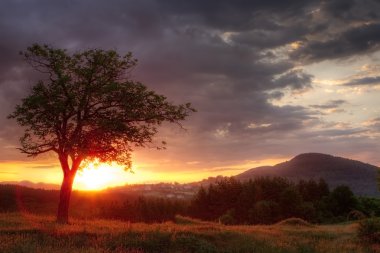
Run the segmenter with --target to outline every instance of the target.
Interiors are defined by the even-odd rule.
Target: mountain
[[[306,180],[311,179],[318,180],[322,178],[328,183],[331,189],[339,185],[348,185],[356,195],[376,197],[380,196],[378,184],[379,167],[358,161],[330,155],[318,153],[305,153],[298,155],[289,161],[288,161],[272,166],[266,166],[254,168],[237,175],[234,177],[240,180],[247,180],[259,177],[273,176],[284,177],[292,181]]]

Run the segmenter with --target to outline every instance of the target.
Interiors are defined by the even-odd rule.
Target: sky
[[[131,51],[139,63],[132,73],[132,77],[176,103],[190,102],[198,110],[183,123],[185,131],[174,125],[164,125],[155,139],[168,142],[167,150],[136,149],[133,155],[134,173],[124,172],[116,166],[109,168],[112,172],[108,184],[172,181],[189,182],[216,175],[233,175],[253,167],[273,164],[290,159],[299,153],[312,152],[326,153],[358,160],[380,166],[380,2],[375,0],[334,0],[328,1],[298,0],[191,0],[108,0],[64,0],[60,1],[38,0],[2,0],[0,7],[0,181],[30,180],[36,182],[60,183],[62,174],[56,157],[52,153],[31,159],[17,151],[18,140],[23,130],[13,121],[6,118],[37,81],[36,74],[20,57],[19,52],[34,43],[48,44],[57,48],[65,48],[72,52],[96,48],[117,50],[121,55]]]

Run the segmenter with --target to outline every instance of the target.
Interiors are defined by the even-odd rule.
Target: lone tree
[[[190,104],[175,105],[167,101],[166,97],[147,89],[142,83],[131,80],[128,74],[138,61],[129,53],[123,56],[112,50],[108,51],[98,49],[69,54],[66,50],[53,48],[49,46],[34,44],[21,54],[33,68],[46,76],[46,80],[40,80],[32,89],[30,95],[23,99],[21,104],[16,106],[15,111],[7,117],[17,120],[19,124],[25,128],[25,134],[20,138],[21,146],[20,151],[32,157],[52,151],[57,154],[63,173],[63,178],[57,215],[57,221],[61,223],[67,223],[70,198],[74,179],[77,172],[84,160],[89,161],[97,159],[101,162],[108,162],[113,161],[124,165],[128,169],[131,165],[131,152],[135,146],[144,147],[153,141],[153,137],[157,132],[157,127],[163,122],[178,123],[195,111]],[[163,147],[164,143],[157,147]]]

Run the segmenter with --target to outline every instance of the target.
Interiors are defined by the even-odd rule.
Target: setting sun
[[[112,163],[112,164],[93,162],[89,163],[83,168],[79,171],[75,179],[74,188],[82,190],[101,190],[110,187],[114,186],[123,185],[127,183],[126,177],[130,172],[124,170],[122,166]]]
[[[114,162],[110,163],[101,163],[97,161],[89,162],[84,164],[82,168],[78,172],[76,176],[74,181],[73,188],[77,190],[94,191],[106,189],[111,187],[122,186],[127,184],[131,184],[142,183],[152,181],[153,178],[158,179],[167,178],[161,175],[158,175],[148,171],[144,171],[144,169],[140,166],[144,164],[138,164],[134,162],[132,166],[132,170],[125,170],[123,166],[118,164]]]

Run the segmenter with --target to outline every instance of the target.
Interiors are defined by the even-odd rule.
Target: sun
[[[126,171],[125,171],[123,167],[114,163],[109,164],[107,163],[100,163],[96,161],[87,163],[82,169],[78,171],[74,184],[74,188],[80,190],[92,190],[90,191],[98,190],[102,190],[114,186],[123,185],[127,183],[127,179],[126,175],[131,173]]]

